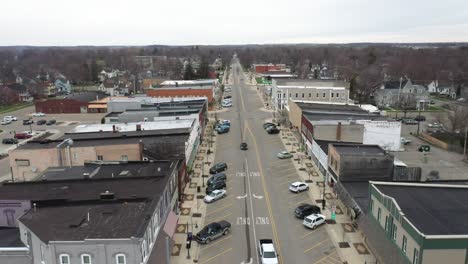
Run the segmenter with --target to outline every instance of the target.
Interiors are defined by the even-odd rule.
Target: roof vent
[[[100,199],[103,200],[111,200],[115,199],[115,197],[114,193],[107,191],[105,192],[100,194]]]
[[[161,171],[161,167],[158,167],[157,170],[159,173]]]

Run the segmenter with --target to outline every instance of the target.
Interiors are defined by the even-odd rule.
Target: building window
[[[101,155],[97,155],[97,160],[98,160],[102,161],[103,160],[103,156]]]
[[[70,264],[70,256],[67,254],[63,254],[59,255],[60,264]]]
[[[373,208],[374,202],[371,198],[370,200],[370,204],[369,207],[371,212],[373,212]]]
[[[298,98],[298,93],[296,93],[295,96],[295,98]]]
[[[305,95],[303,94],[305,93],[302,93],[302,97],[303,99]]]
[[[394,224],[393,223],[392,236],[393,240],[396,241],[397,233],[397,226]]]
[[[279,93],[278,96],[278,98],[281,98],[281,93]]]
[[[334,97],[334,93],[331,93],[331,97],[333,98]]]
[[[377,217],[377,219],[380,223],[381,217],[381,208],[378,208]]]
[[[320,97],[319,96],[319,93],[316,93],[316,98]]]
[[[291,97],[291,93],[289,93],[289,97]]]
[[[128,161],[128,156],[126,155],[121,155],[121,160],[124,161]]]
[[[407,249],[407,240],[406,236],[403,235],[402,246],[402,251],[406,253]]]
[[[91,259],[91,255],[87,254],[82,254],[81,257],[81,263],[84,264],[92,264]]]
[[[339,97],[339,93],[336,93],[336,97],[338,98]]]
[[[312,96],[311,92],[310,94],[309,92],[309,98],[313,97]]]
[[[286,93],[283,93],[283,97],[286,98]]]
[[[388,216],[386,216],[385,219],[385,226],[384,227],[385,231],[388,231]]]
[[[126,264],[126,258],[124,254],[117,254],[116,257],[116,264]]]
[[[419,264],[419,252],[415,247],[414,251],[413,262],[411,263],[415,264]]]
[[[326,96],[326,93],[323,93],[323,98],[327,97]]]

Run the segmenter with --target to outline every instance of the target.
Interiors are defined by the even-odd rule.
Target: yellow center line
[[[230,248],[226,250],[212,257],[211,257],[208,259],[202,262],[199,263],[201,264],[207,263],[209,262],[216,258],[229,252],[232,251],[232,248]]]
[[[212,247],[213,246],[220,244],[221,242],[231,237],[232,237],[232,235],[228,235],[221,239],[216,241],[215,243],[212,242],[209,246],[201,247],[200,251],[202,251]]]
[[[223,209],[232,205],[232,203],[230,203],[226,205],[210,212],[209,214],[206,214],[206,218],[207,217],[216,213]]]
[[[304,253],[306,253],[322,244],[325,242],[329,241],[329,238],[327,238],[325,239],[311,247],[311,248],[305,250]]]
[[[218,222],[218,221],[226,219],[227,217],[232,215],[232,213],[230,213],[214,220],[210,221],[211,222]]]

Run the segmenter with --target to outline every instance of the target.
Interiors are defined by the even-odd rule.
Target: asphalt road
[[[315,230],[309,230],[302,226],[302,220],[295,219],[293,212],[296,206],[304,202],[313,203],[307,192],[299,194],[289,193],[288,184],[299,179],[291,160],[280,160],[276,158],[276,154],[284,149],[279,135],[268,135],[261,125],[272,118],[272,114],[261,110],[263,106],[254,87],[245,86],[246,77],[243,73],[239,64],[235,62],[232,66],[233,107],[229,111],[218,114],[218,119],[227,119],[231,121],[231,128],[230,133],[219,135],[216,152],[216,162],[228,162],[227,197],[207,206],[206,223],[222,220],[228,220],[233,226],[231,234],[221,238],[201,247],[198,263],[258,263],[258,253],[257,244],[259,239],[266,238],[273,239],[279,256],[280,263],[325,263],[341,263],[334,247],[324,227],[320,227]],[[241,142],[247,142],[249,147],[247,151],[241,151],[239,146]]]

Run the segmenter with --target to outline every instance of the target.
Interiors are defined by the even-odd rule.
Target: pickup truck
[[[279,263],[277,254],[274,247],[273,240],[271,239],[260,239],[259,242],[258,251],[259,249],[260,260],[262,264],[277,264]]]
[[[223,220],[219,222],[214,222],[209,224],[203,228],[200,232],[196,234],[195,238],[199,243],[206,244],[210,243],[213,240],[219,237],[229,234],[231,228],[231,224],[228,222]]]
[[[401,143],[405,145],[407,145],[413,141],[410,140],[402,137],[401,139]]]

